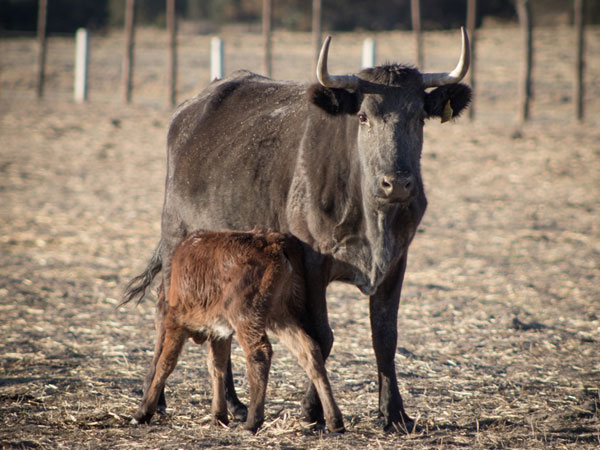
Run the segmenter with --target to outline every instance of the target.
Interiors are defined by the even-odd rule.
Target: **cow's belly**
[[[186,207],[190,209],[183,215],[185,226],[188,233],[197,229],[218,230],[241,230],[239,231],[251,230],[255,228],[270,229],[277,231],[287,231],[279,219],[281,215],[273,212],[267,205],[254,203],[251,207],[242,201],[238,201],[234,198],[221,197],[213,199],[208,202],[204,202],[192,203]]]
[[[285,219],[284,206],[279,209],[273,208],[274,201],[249,189],[242,190],[246,195],[229,191],[222,187],[219,194],[219,186],[209,192],[180,195],[171,195],[167,197],[164,205],[162,221],[162,238],[165,243],[175,245],[188,234],[197,230],[235,230],[270,229],[276,231],[289,231]]]

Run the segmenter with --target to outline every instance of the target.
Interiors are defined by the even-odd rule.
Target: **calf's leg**
[[[177,360],[185,341],[186,337],[185,333],[179,328],[166,326],[162,347],[155,368],[155,372],[150,385],[146,391],[141,405],[132,420],[132,424],[144,423],[148,423],[153,414],[156,412],[159,399],[163,390],[167,378],[172,372],[176,366]]]
[[[247,371],[250,395],[250,404],[248,408],[248,413],[244,428],[255,433],[264,421],[264,409],[266,390],[272,354],[272,348],[265,331],[257,332],[255,326],[252,330],[252,325],[247,327],[237,329],[238,340],[245,354],[247,363]]]
[[[226,399],[227,407],[236,420],[245,421],[247,417],[247,407],[241,402],[237,396],[233,380],[233,375],[232,368],[231,359],[232,358],[228,357],[227,365],[227,369],[225,381],[225,395]]]
[[[215,423],[221,422],[226,425],[228,424],[227,408],[225,396],[225,380],[227,369],[227,364],[229,359],[231,347],[231,337],[224,339],[211,339],[209,343],[208,366],[212,381],[213,394],[211,411]]]
[[[278,331],[277,334],[282,341],[295,356],[307,374],[318,394],[324,413],[327,429],[331,432],[342,432],[345,430],[342,415],[334,399],[330,383],[328,379],[321,350],[317,344],[302,328],[299,324],[293,324]]]

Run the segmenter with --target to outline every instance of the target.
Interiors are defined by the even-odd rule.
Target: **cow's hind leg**
[[[162,214],[161,244],[161,255],[162,267],[161,271],[162,281],[159,287],[155,317],[157,332],[159,331],[159,323],[161,326],[168,311],[168,301],[166,295],[169,291],[170,285],[172,261],[172,256],[177,246],[185,237],[187,233],[184,224],[175,219],[178,215],[169,213],[170,208],[165,207]],[[166,415],[166,398],[163,386],[158,401],[157,412],[162,415]],[[147,377],[144,392],[152,380]]]
[[[185,341],[186,337],[185,333],[179,328],[166,326],[162,345],[160,350],[160,354],[157,359],[154,376],[145,394],[141,405],[132,420],[132,424],[144,423],[148,423],[153,414],[156,412],[159,399],[164,387],[167,378],[172,372],[176,366],[177,360]]]
[[[227,363],[230,355],[231,345],[231,337],[224,339],[214,339],[209,340],[209,345],[208,366],[212,381],[213,396],[211,412],[215,423],[220,422],[226,425],[228,424],[227,407],[225,397],[225,380],[227,369]]]
[[[334,399],[330,383],[328,379],[323,358],[322,357],[321,350],[317,344],[302,328],[299,324],[291,324],[284,328],[277,331],[277,334],[288,348],[295,356],[309,377],[318,394],[324,413],[327,429],[332,432],[342,432],[345,430],[342,415]]]
[[[158,289],[158,296],[155,314],[155,325],[156,337],[154,353],[152,363],[146,375],[143,386],[143,393],[146,394],[154,378],[157,363],[161,353],[165,334],[164,321],[166,313],[166,298],[163,284],[161,284]],[[157,413],[161,415],[166,415],[166,400],[163,387],[160,394],[157,405]]]

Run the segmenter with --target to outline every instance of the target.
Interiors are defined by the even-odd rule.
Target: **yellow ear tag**
[[[450,120],[453,116],[453,109],[452,109],[450,100],[449,99],[444,107],[441,119],[441,123],[444,123]]]

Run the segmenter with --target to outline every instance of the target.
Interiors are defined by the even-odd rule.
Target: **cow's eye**
[[[368,121],[367,117],[365,113],[359,113],[358,116],[360,123],[366,123]]]

